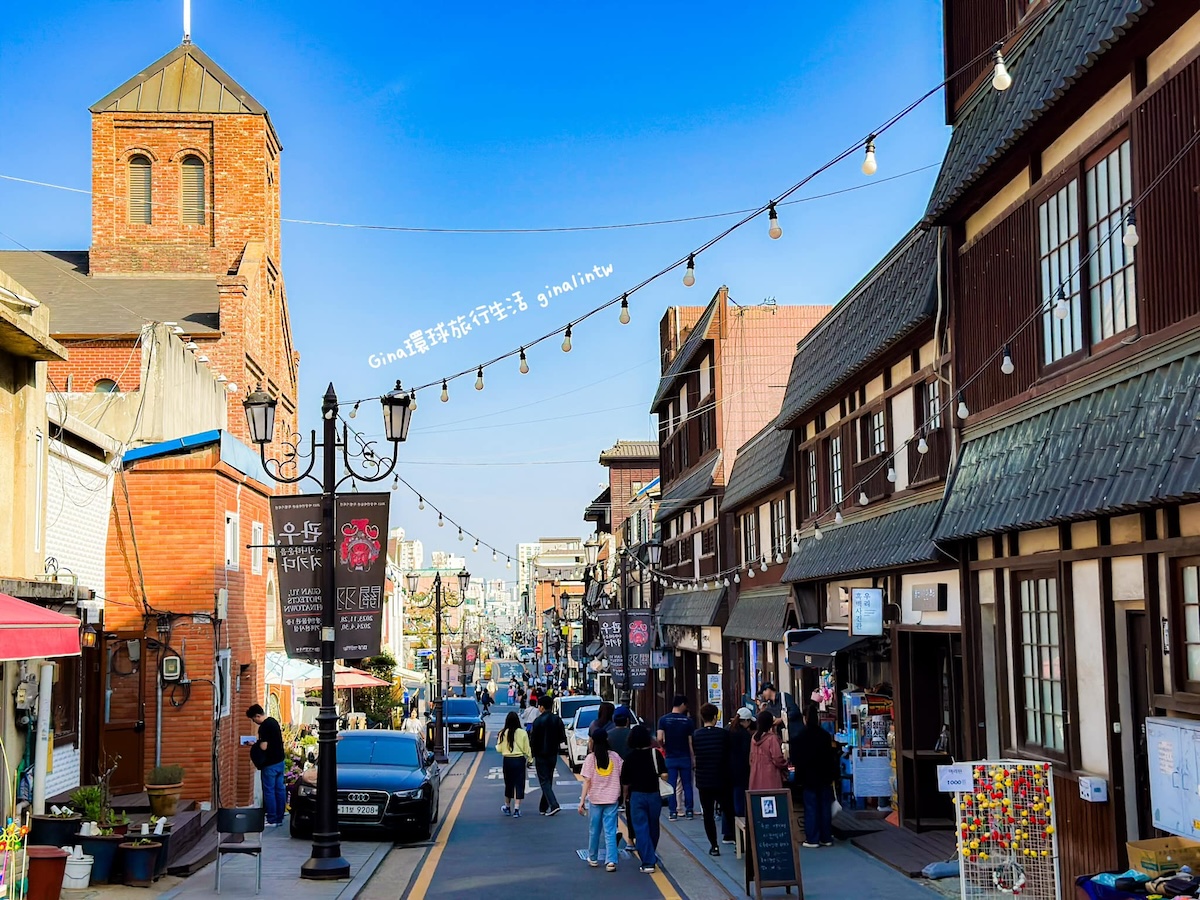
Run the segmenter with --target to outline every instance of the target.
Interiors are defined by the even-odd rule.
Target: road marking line
[[[468,773],[459,789],[448,815],[439,828],[436,842],[427,855],[413,884],[411,891],[407,894],[408,900],[423,900],[430,885],[438,864],[447,844],[457,818],[464,804],[465,798],[480,767],[483,755],[476,756]]]

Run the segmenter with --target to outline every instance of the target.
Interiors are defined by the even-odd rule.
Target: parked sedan
[[[599,705],[585,707],[578,709],[574,718],[567,728],[568,742],[568,761],[573,771],[579,772],[588,753],[589,733],[589,727],[598,719]]]
[[[480,704],[469,698],[447,698],[444,702],[443,718],[450,744],[459,743],[468,743],[474,750],[484,750],[487,742],[487,730]],[[430,719],[427,730],[427,739],[430,745],[434,746],[434,733],[436,718],[435,713]]]
[[[346,832],[384,833],[395,841],[414,837],[418,840],[428,839],[439,814],[439,771],[432,753],[428,752],[421,737],[412,733],[386,730],[357,730],[340,733],[337,748],[337,809],[339,829]],[[317,786],[301,781],[293,797],[290,824],[291,837],[311,838],[315,819]]]

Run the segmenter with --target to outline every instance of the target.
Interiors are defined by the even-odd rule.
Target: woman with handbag
[[[649,729],[642,724],[631,729],[621,775],[621,781],[628,805],[630,822],[634,832],[635,844],[640,860],[640,872],[655,873],[657,861],[656,851],[660,834],[660,819],[663,802],[674,793],[667,780],[667,770],[662,755],[653,747]]]
[[[836,752],[832,737],[821,725],[817,704],[810,704],[805,713],[805,727],[794,746],[794,756],[796,767],[796,786],[801,788],[804,811],[805,839],[803,847],[833,846],[832,826],[833,784],[839,776]]]
[[[758,715],[756,732],[751,742],[749,791],[774,790],[784,787],[789,762],[782,752],[780,737],[774,732],[774,715],[768,710],[764,710]]]

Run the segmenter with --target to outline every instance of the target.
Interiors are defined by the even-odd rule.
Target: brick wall
[[[53,361],[48,364],[49,377],[58,392],[92,393],[97,380],[108,379],[115,381],[121,392],[139,390],[142,373],[142,356],[136,337],[102,341],[59,339],[68,350],[68,361]]]
[[[657,463],[652,463],[642,460],[636,460],[628,463],[614,461],[609,464],[609,477],[611,504],[611,533],[620,540],[624,524],[630,513],[630,504],[636,492],[634,484],[640,489],[659,475]]]

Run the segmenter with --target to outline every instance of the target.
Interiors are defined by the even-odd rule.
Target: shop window
[[[1179,561],[1178,570],[1176,611],[1181,620],[1180,627],[1173,627],[1176,658],[1180,660],[1178,664],[1177,677],[1182,677],[1188,691],[1200,693],[1200,558],[1192,558]]]
[[[809,449],[806,454],[807,458],[806,484],[807,492],[807,513],[809,517],[819,515],[819,497],[817,455],[815,449]]]
[[[772,555],[778,557],[786,557],[790,555],[790,547],[788,546],[790,538],[790,518],[786,499],[778,499],[770,503]]]
[[[232,701],[231,649],[223,649],[218,651],[216,686],[218,717],[223,718],[230,716]]]
[[[226,512],[225,517],[225,568],[235,570],[239,568],[239,546],[240,540],[239,536],[240,526],[239,516],[235,513]]]
[[[127,173],[127,181],[128,221],[133,224],[152,224],[151,163],[148,157],[140,153],[129,158]]]
[[[742,546],[743,556],[742,561],[744,565],[749,565],[758,558],[757,517],[757,509],[742,515]]]
[[[843,498],[843,466],[841,436],[835,436],[828,439],[828,452],[830,468],[830,488],[833,505],[841,505]]]
[[[264,544],[264,527],[263,523],[253,521],[251,533],[251,568],[252,574],[261,575],[263,570]]]
[[[81,695],[80,688],[81,670],[79,656],[56,659],[56,677],[52,692],[52,721],[54,747],[77,745],[79,738],[80,699]]]
[[[1066,699],[1062,663],[1061,630],[1061,612],[1057,598],[1056,579],[1049,575],[1020,576],[1017,585],[1016,617],[1013,624],[1014,642],[1019,650],[1014,661],[1018,668],[1018,696],[1023,706],[1017,717],[1022,743],[1028,748],[1054,756],[1066,757]]]

